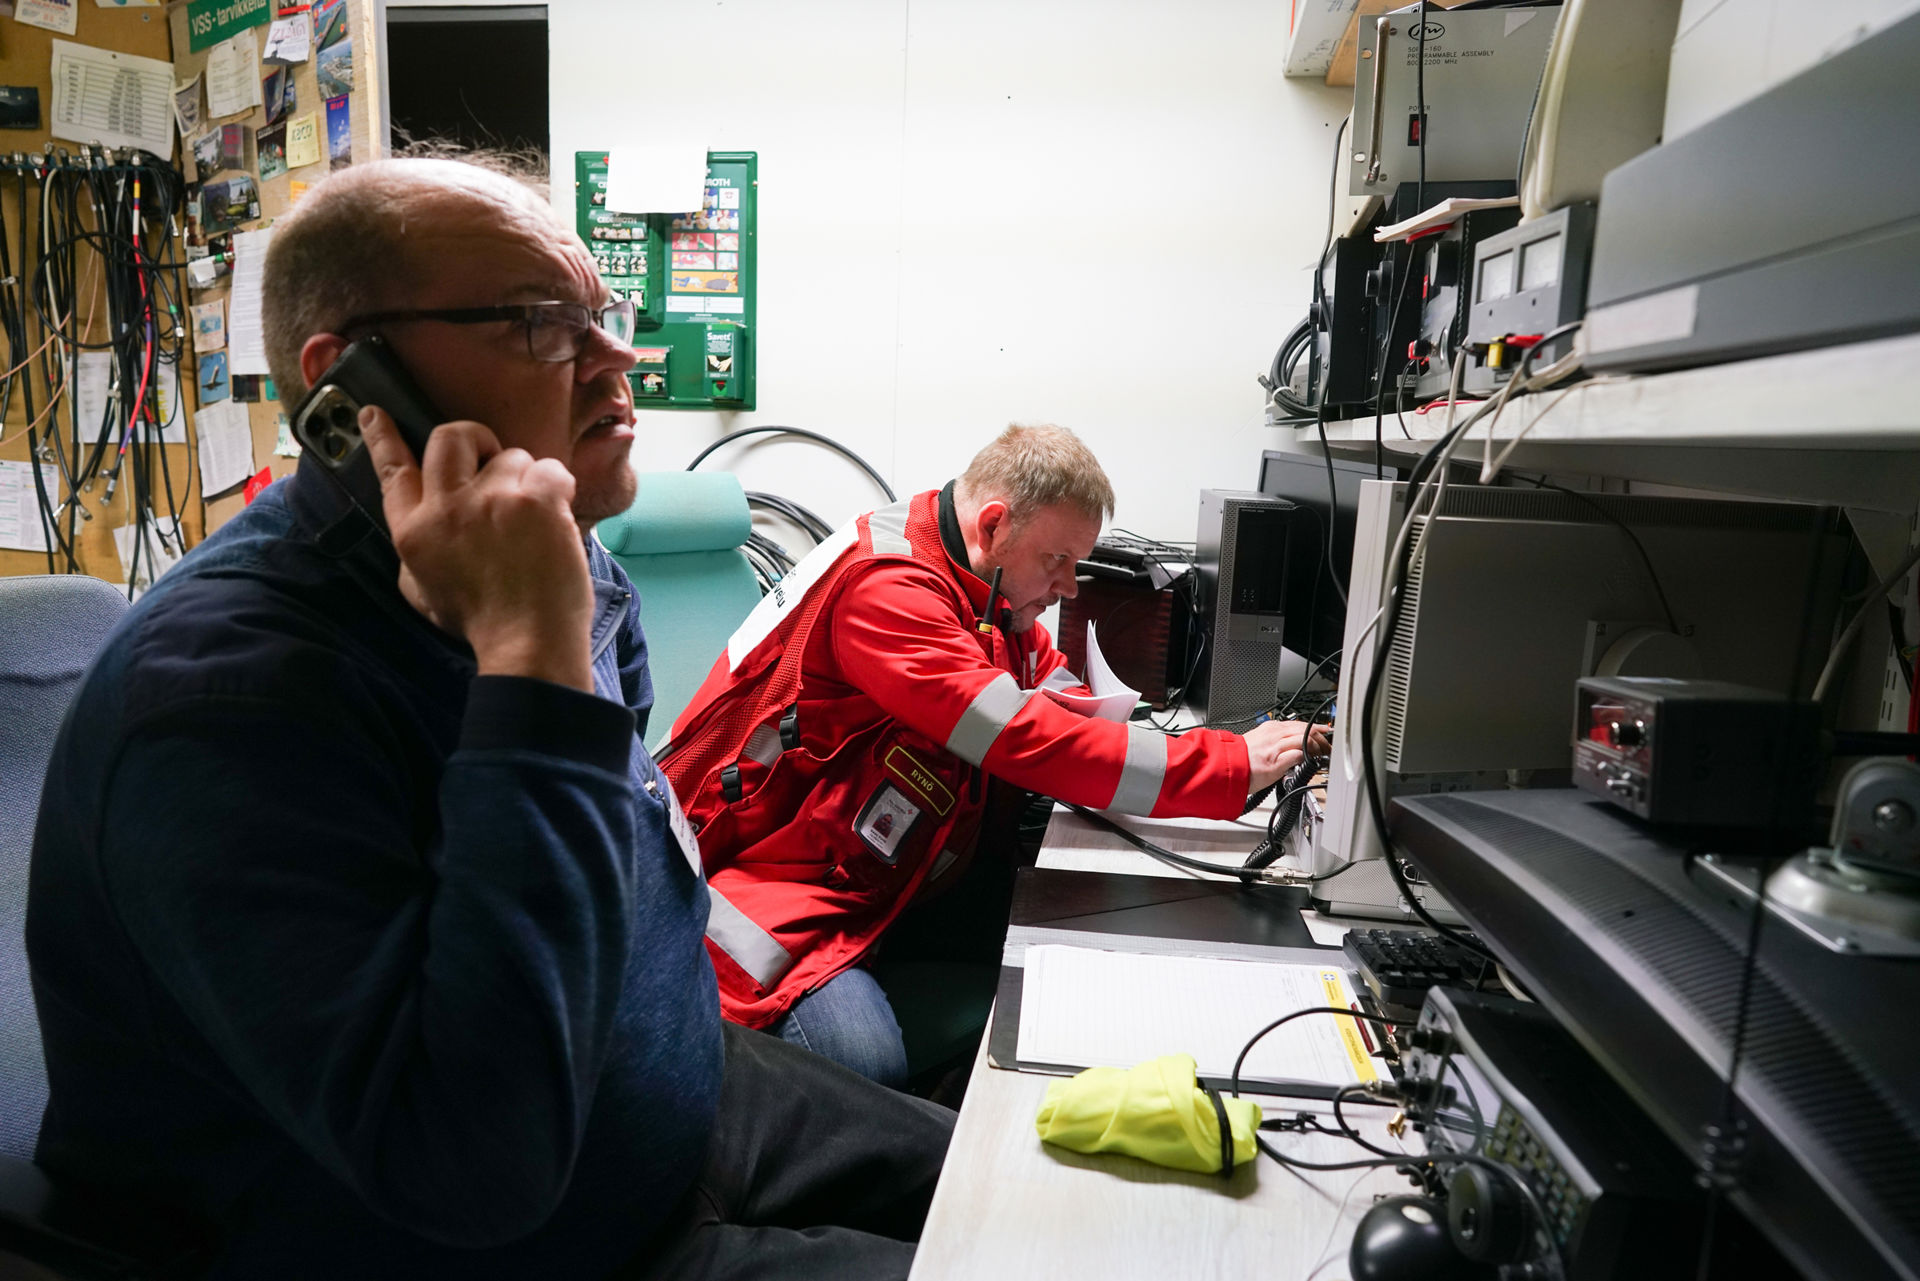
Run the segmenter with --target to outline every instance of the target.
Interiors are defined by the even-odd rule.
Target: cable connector
[[[1749,1154],[1746,1123],[1735,1118],[1730,1124],[1715,1122],[1701,1127],[1700,1160],[1694,1176],[1695,1184],[1705,1190],[1731,1191],[1738,1186]]]

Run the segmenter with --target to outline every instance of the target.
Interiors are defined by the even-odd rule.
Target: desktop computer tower
[[[1274,704],[1279,694],[1292,523],[1298,508],[1287,500],[1250,491],[1201,490],[1195,553],[1209,628],[1203,660],[1204,674],[1196,679],[1187,703],[1209,725],[1241,730]]]

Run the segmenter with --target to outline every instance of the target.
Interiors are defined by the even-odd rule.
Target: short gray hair
[[[1073,432],[1052,424],[1029,425],[1013,424],[977,454],[957,482],[957,492],[977,504],[997,499],[1007,504],[1014,522],[1023,522],[1039,510],[1064,503],[1088,517],[1105,520],[1113,515],[1114,497],[1108,478],[1092,452]]]
[[[261,316],[268,365],[281,401],[291,406],[307,393],[299,353],[314,334],[335,333],[354,316],[393,307],[416,284],[408,252],[409,232],[419,227],[414,215],[423,196],[454,194],[481,202],[517,206],[519,211],[552,219],[542,175],[517,154],[469,151],[441,143],[418,144],[405,156],[349,167],[318,183],[276,227],[265,265]]]

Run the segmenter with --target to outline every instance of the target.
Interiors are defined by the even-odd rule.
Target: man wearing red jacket
[[[707,936],[727,1019],[774,1031],[889,1085],[904,1080],[905,1052],[887,999],[861,963],[905,906],[925,889],[953,882],[973,851],[990,778],[1091,808],[1158,816],[1237,817],[1250,794],[1276,781],[1302,757],[1305,725],[1264,723],[1245,736],[1203,729],[1171,737],[1141,726],[1083,717],[1046,693],[1079,688],[1037,617],[1076,589],[1075,574],[1113,508],[1112,490],[1096,459],[1064,428],[1014,426],[985,448],[954,483],[858,518],[813,552],[748,616],[675,726],[659,759],[698,832],[712,899]]]

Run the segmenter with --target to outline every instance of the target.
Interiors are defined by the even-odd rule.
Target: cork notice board
[[[39,154],[48,143],[73,150],[77,144],[52,138],[52,46],[55,38],[162,61],[171,58],[166,11],[158,8],[106,8],[84,2],[76,6],[76,30],[70,37],[0,17],[0,85],[37,89],[40,107],[38,128],[0,128],[0,153]],[[24,314],[26,348],[12,355],[0,349],[0,357],[8,366],[20,361],[45,341],[30,299],[32,262],[19,262],[23,213],[29,246],[39,243],[39,186],[27,177],[23,210],[21,180],[12,169],[0,173],[0,228],[10,249],[8,289],[15,290]],[[131,485],[121,484],[110,501],[101,482],[78,495],[85,516],[75,531],[79,562],[83,571],[116,583],[124,579],[111,530],[132,522]],[[23,464],[30,458],[26,428],[37,417],[41,431],[60,416],[61,406],[52,406],[41,360],[35,359],[13,373],[0,426],[0,461]],[[75,256],[80,303],[74,329],[81,342],[98,345],[109,338],[104,309],[97,304],[97,270],[89,262],[98,256],[84,250]],[[201,531],[197,483],[185,494],[192,472],[189,446],[164,446],[152,452],[165,454],[190,541]],[[0,549],[0,575],[43,574],[49,571],[44,553]],[[82,226],[94,230],[90,211],[81,211]],[[160,472],[160,459],[152,458],[153,471]]]
[[[254,179],[259,199],[259,219],[239,222],[238,232],[262,230],[289,210],[301,187],[319,182],[330,169],[327,141],[327,104],[322,95],[316,70],[319,32],[308,60],[285,68],[293,77],[294,106],[281,121],[283,125],[312,114],[318,117],[320,160],[262,180],[257,138],[268,122],[265,107],[254,108],[249,114],[220,117],[217,124],[238,124],[251,131],[255,144],[246,149],[248,166],[237,171],[220,170],[223,180],[241,172]],[[384,152],[388,127],[375,119],[378,108],[378,70],[374,60],[377,41],[374,7],[368,0],[345,0],[347,36],[353,44],[353,89],[348,95],[352,162],[362,162]],[[280,438],[279,423],[287,406],[264,398],[249,405],[255,470],[270,466],[275,478],[291,473],[298,459],[275,453]],[[209,50],[189,51],[188,8],[180,5],[170,11],[176,84],[201,76],[203,85]],[[206,528],[210,532],[238,512],[246,501],[239,491],[230,491],[206,501]],[[211,288],[193,291],[193,303],[230,302],[232,277],[227,274]],[[190,179],[197,176],[196,162],[190,153],[181,159]],[[257,27],[253,31],[263,45],[267,27]],[[262,66],[263,75],[274,69]]]
[[[241,125],[249,141],[240,164],[223,165],[219,180],[250,177],[258,200],[234,230],[253,231],[269,227],[290,208],[301,186],[316,183],[330,170],[326,131],[327,110],[317,71],[318,36],[305,60],[279,70],[291,79],[294,102],[285,119],[316,115],[321,132],[319,162],[263,178],[255,138],[268,123],[264,106],[216,118],[208,115],[203,76],[211,49],[190,50],[188,3],[105,5],[76,0],[72,35],[59,34],[0,16],[0,85],[38,90],[41,107],[39,128],[0,128],[0,157],[39,152],[49,142],[77,156],[81,143],[51,137],[53,40],[172,63],[175,86],[201,76],[199,137],[216,125]],[[167,478],[189,548],[239,510],[246,501],[237,487],[208,498],[202,494],[192,417],[199,412],[197,353],[183,331],[175,421],[185,426],[188,444],[140,446],[152,476]],[[374,0],[343,0],[342,31],[352,44],[351,91],[346,95],[352,163],[384,153],[388,126],[379,118],[378,15]],[[133,524],[132,486],[123,477],[110,498],[98,477],[77,495],[81,519],[74,532],[75,559],[81,572],[118,584],[126,577],[112,530]],[[35,255],[19,262],[23,228],[31,251],[40,238],[39,188],[29,176],[24,206],[17,172],[0,167],[0,227],[13,251],[11,265],[25,320],[25,346],[8,364],[47,344],[48,334],[28,288]],[[14,370],[0,425],[0,462],[26,463],[29,392],[41,432],[62,421],[73,394],[51,406],[47,379],[38,358]],[[109,341],[106,308],[97,304],[100,253],[83,237],[72,255],[75,304],[67,333],[85,347]],[[244,406],[251,430],[252,472],[268,467],[276,478],[290,472],[297,460],[275,453],[283,404],[263,397]],[[207,289],[190,288],[182,270],[174,324],[190,332],[190,306],[229,300],[232,277],[224,274]],[[158,261],[179,262],[191,256],[204,228],[183,218]],[[47,573],[46,554],[0,548],[0,575]],[[182,172],[192,201],[202,180],[189,145],[174,128],[169,163]],[[243,33],[262,48],[269,28],[261,24]],[[79,210],[84,232],[97,232],[90,209]],[[166,503],[156,478],[154,509],[164,518]],[[41,355],[78,350],[53,342]],[[66,448],[72,451],[74,426],[64,426]],[[95,432],[81,433],[89,448]],[[277,68],[261,65],[263,78]]]

